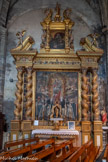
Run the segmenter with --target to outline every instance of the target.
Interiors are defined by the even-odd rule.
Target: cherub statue
[[[18,32],[17,31],[16,35],[19,40],[17,46],[17,48],[20,44],[21,46],[23,42],[23,38],[26,32],[26,30],[22,30],[24,31]]]
[[[105,108],[105,106],[101,112],[102,117],[102,121],[103,125],[106,125],[107,121],[107,114]]]
[[[63,15],[64,19],[70,19],[70,14],[71,16],[72,10],[70,8],[66,8],[68,9],[64,10]]]

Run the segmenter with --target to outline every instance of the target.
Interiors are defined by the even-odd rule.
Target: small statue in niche
[[[44,12],[46,16],[44,20],[45,21],[51,21],[53,12],[52,9],[46,8]]]
[[[101,112],[102,120],[103,125],[106,125],[107,121],[107,113],[105,109],[105,106],[104,108]]]
[[[24,31],[18,32],[17,31],[16,35],[19,40],[17,44],[17,48],[18,46],[23,44],[23,38],[26,32],[26,30],[22,30]]]
[[[63,15],[64,19],[70,19],[70,14],[71,16],[72,10],[70,8],[66,8],[68,9],[64,10]]]
[[[62,111],[61,104],[60,106],[58,99],[57,101],[56,99],[55,104],[52,108],[52,112],[50,118],[55,118],[53,117],[58,118],[60,117],[61,119],[62,115],[61,113]]]
[[[45,30],[43,30],[43,33],[41,37],[42,42],[40,46],[41,48],[45,48],[46,42],[46,35],[47,35]]]
[[[70,30],[69,33],[69,44],[71,49],[74,49],[74,47],[73,43],[74,39],[72,34],[72,30]]]

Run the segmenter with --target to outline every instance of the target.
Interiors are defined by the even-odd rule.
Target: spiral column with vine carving
[[[98,91],[98,84],[97,80],[98,76],[97,73],[97,69],[95,69],[93,70],[93,74],[92,87],[92,95],[93,93],[92,97],[93,109],[94,116],[94,120],[99,120],[99,118],[100,112],[98,106],[99,108],[98,94],[99,96]]]
[[[86,121],[88,120],[88,111],[89,107],[88,100],[89,102],[88,89],[89,91],[88,84],[88,79],[86,75],[87,71],[88,70],[84,69],[82,71],[82,104],[81,102],[82,108],[82,112],[83,120]]]
[[[27,98],[26,107],[26,114],[25,115],[27,120],[30,120],[32,117],[32,67],[28,67],[30,68],[27,68],[27,89],[26,100]]]
[[[49,25],[49,21],[45,23],[47,23],[47,29],[46,42],[46,48],[48,51],[50,47],[49,44],[50,34]]]
[[[22,101],[22,96],[23,90],[22,86],[23,82],[23,68],[22,67],[18,67],[17,70],[18,71],[17,76],[18,80],[16,84],[17,90],[15,94],[16,98],[15,103],[16,109],[14,111],[15,120],[20,120],[21,116]]]
[[[69,48],[69,43],[68,38],[69,40],[68,35],[68,25],[66,25],[65,36],[65,48]]]

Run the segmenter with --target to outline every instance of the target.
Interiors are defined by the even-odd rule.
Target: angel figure
[[[17,48],[20,44],[21,46],[23,42],[23,38],[26,32],[26,30],[22,30],[24,31],[18,32],[17,31],[16,35],[19,40],[17,46]]]

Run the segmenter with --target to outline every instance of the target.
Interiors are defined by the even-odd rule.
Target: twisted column
[[[21,106],[22,102],[22,96],[23,88],[22,90],[23,78],[23,68],[22,67],[18,67],[17,70],[18,71],[17,76],[18,80],[16,84],[17,90],[15,94],[16,98],[15,103],[16,109],[14,111],[15,120],[20,120],[21,116],[21,112],[22,104]]]
[[[68,25],[66,25],[65,36],[65,48],[69,48],[69,41],[68,34],[69,36],[68,31]]]
[[[86,121],[88,120],[88,111],[89,107],[88,100],[89,102],[88,89],[88,79],[86,75],[87,71],[88,70],[84,69],[82,71],[82,85],[81,89],[82,87],[82,92],[81,97],[82,95],[82,104],[81,102],[82,108],[82,112],[83,120]]]
[[[28,67],[27,70],[27,89],[26,100],[27,98],[26,107],[26,114],[25,115],[27,120],[31,120],[32,116],[32,67]]]
[[[92,95],[93,93],[92,97],[93,109],[94,116],[94,120],[99,120],[99,116],[100,112],[98,108],[99,107],[98,94],[98,84],[97,80],[98,76],[97,73],[97,69],[95,69],[93,70],[93,74],[92,87]]]
[[[50,48],[49,44],[50,38],[50,34],[49,25],[49,21],[45,22],[47,23],[47,29],[46,42],[46,50],[49,50]]]

